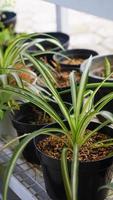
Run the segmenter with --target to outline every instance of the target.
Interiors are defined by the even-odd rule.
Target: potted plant
[[[72,105],[73,105],[71,111],[66,107],[60,96],[53,83],[55,81],[54,78],[45,64],[26,53],[26,58],[35,65],[44,78],[48,87],[52,94],[54,99],[58,104],[63,114],[66,119],[65,123],[47,101],[49,97],[48,95],[41,93],[37,97],[37,93],[34,89],[29,91],[22,88],[18,88],[18,92],[16,87],[11,87],[6,88],[0,87],[0,90],[8,93],[9,94],[15,94],[19,96],[28,100],[45,111],[51,116],[52,116],[57,123],[51,126],[53,127],[46,127],[32,133],[26,136],[20,143],[15,150],[13,155],[6,169],[6,172],[4,178],[4,187],[3,200],[7,200],[7,193],[9,181],[15,165],[16,161],[28,142],[35,137],[38,136],[36,139],[36,147],[38,144],[38,150],[40,153],[40,159],[42,166],[43,170],[45,170],[44,166],[46,163],[46,168],[48,172],[52,172],[48,178],[53,176],[58,177],[62,169],[62,174],[63,178],[60,178],[60,188],[63,188],[62,182],[64,182],[65,192],[65,194],[63,190],[59,192],[54,190],[54,185],[48,185],[51,186],[50,191],[46,183],[51,181],[49,180],[45,180],[47,191],[52,198],[59,199],[53,195],[63,194],[65,195],[62,199],[66,197],[69,200],[86,199],[103,200],[106,194],[106,191],[102,192],[98,192],[99,187],[103,185],[106,181],[110,181],[106,177],[110,171],[110,166],[112,163],[113,158],[111,154],[113,149],[112,146],[113,142],[112,135],[112,128],[105,127],[105,129],[102,128],[113,121],[113,117],[110,113],[105,111],[101,111],[102,107],[113,98],[113,92],[105,96],[99,101],[94,105],[93,100],[96,93],[106,80],[98,84],[98,87],[94,91],[87,89],[87,82],[88,72],[91,65],[91,58],[88,62],[82,75],[79,87],[75,84],[75,80],[74,71],[70,74]],[[43,140],[42,144],[46,143],[45,140],[49,140],[51,138],[58,138],[57,146],[59,146],[59,141],[63,135],[63,142],[64,142],[59,151],[61,160],[49,155],[46,150],[46,154],[42,146],[40,149],[41,141]],[[93,119],[100,114],[106,118],[106,122],[105,120],[103,124],[91,123],[92,119]],[[83,179],[87,173],[91,173],[87,178],[87,184],[82,185]],[[52,166],[49,162],[50,170],[47,167],[48,159],[53,161]],[[84,145],[86,145],[86,150],[89,146],[88,154],[84,152]],[[85,158],[82,158],[82,154],[81,151],[85,153]],[[84,97],[88,96],[88,99],[84,102]],[[92,157],[92,153],[89,151],[94,151]],[[85,191],[82,193],[83,189],[85,187]],[[102,131],[102,135],[98,134]],[[107,130],[105,135],[104,130]],[[42,171],[44,172],[44,178],[46,172]],[[52,195],[51,190],[54,191]],[[99,173],[101,178],[98,177]],[[61,163],[61,169],[59,167]],[[105,177],[103,180],[103,174]],[[52,145],[51,142],[49,147]],[[80,195],[84,194],[84,196]],[[83,187],[82,189],[81,184]]]
[[[3,51],[3,44],[1,44],[0,49],[0,86],[14,85],[18,85],[19,87],[23,87],[23,85],[27,87],[31,87],[27,85],[30,83],[35,84],[36,80],[36,75],[31,69],[31,68],[24,57],[24,51],[30,47],[31,44],[32,46],[35,42],[36,43],[38,47],[39,44],[39,51],[40,53],[44,50],[39,43],[40,42],[33,39],[32,40],[29,44],[27,41],[31,38],[33,38],[38,34],[23,34],[21,35],[17,35],[13,40],[7,47],[5,51]],[[16,108],[18,108],[17,103],[14,101],[15,97],[11,95],[9,95],[4,92],[0,92],[0,119],[4,119],[3,118],[6,112],[6,110],[10,110]],[[60,46],[61,46],[59,43],[48,36],[51,43],[52,42],[57,44]],[[22,57],[21,55],[22,53]]]
[[[108,75],[110,78],[106,80],[106,84],[108,82],[113,82],[112,74],[111,73],[112,73],[113,69],[112,65],[113,63],[113,55],[108,54],[106,55],[101,55],[97,56],[92,59],[92,65],[91,65],[88,77],[88,82],[91,83],[98,83],[105,79]],[[106,87],[104,86],[100,88],[95,96],[95,100],[94,98],[95,104],[100,98],[101,100],[101,97],[106,95],[113,91],[112,87]],[[102,108],[105,110],[107,110],[113,113],[113,109],[112,107],[113,101],[111,101]],[[83,73],[85,66],[85,61],[81,66],[81,70]],[[110,75],[111,74],[111,76],[109,76]]]

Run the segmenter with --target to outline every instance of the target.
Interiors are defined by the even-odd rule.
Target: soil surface
[[[62,70],[58,64],[56,62],[52,61],[51,62],[54,67],[52,70],[53,70],[53,76],[55,77],[56,81],[57,82],[56,87],[61,88],[69,87],[70,85],[69,79],[69,75],[71,71],[66,70]],[[76,71],[75,75],[76,79],[76,82],[79,83],[80,81],[81,75],[79,71]],[[41,84],[39,85],[44,85],[44,82],[41,77],[38,77],[37,83]],[[47,63],[47,59],[44,57],[43,58],[39,58],[44,62]]]
[[[21,119],[20,121],[24,123],[28,123],[34,125],[38,125],[49,124],[55,121],[48,115],[49,114],[42,112],[44,111],[38,110],[34,107],[32,107],[32,108],[27,118],[26,116]]]
[[[82,161],[94,161],[102,159],[106,157],[109,153],[113,151],[113,146],[107,147],[96,148],[92,148],[92,145],[97,142],[101,140],[104,140],[110,138],[110,137],[102,133],[98,133],[89,139],[88,140],[80,149],[79,154],[79,160]],[[41,141],[37,144],[37,146],[41,151],[47,155],[56,159],[60,159],[62,150],[64,146],[67,146],[69,149],[67,155],[67,159],[72,160],[72,150],[69,145],[69,142],[66,136],[64,135],[62,136],[50,136]]]
[[[60,72],[56,75],[57,84],[57,87],[61,88],[65,87],[69,87],[70,85],[69,76],[70,72],[64,71]],[[79,84],[81,76],[80,72],[76,72],[75,75],[77,84],[78,82]]]
[[[56,88],[63,88],[71,86],[70,85],[69,76],[70,72],[68,71],[63,71],[59,72],[55,72],[57,73],[53,72],[53,76],[55,77],[56,81]],[[39,76],[37,80],[37,83],[42,86],[45,86],[45,84],[42,78]],[[75,75],[77,84],[78,82],[79,84],[81,76],[80,72],[76,72]]]
[[[71,65],[81,65],[79,64],[83,63],[84,59],[82,58],[72,58],[68,59],[61,61],[62,64]]]

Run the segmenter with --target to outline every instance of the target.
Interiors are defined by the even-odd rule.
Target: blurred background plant
[[[15,4],[15,0],[1,0],[0,3],[0,11],[7,10],[13,9],[11,8],[14,7]]]
[[[13,0],[1,0],[0,3],[0,55],[4,50],[5,52],[5,50],[8,45],[12,40],[15,36],[14,25],[16,22],[16,13],[15,13],[11,11],[15,4],[15,1]]]

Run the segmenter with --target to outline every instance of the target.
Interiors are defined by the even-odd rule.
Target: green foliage
[[[22,77],[21,74],[25,74],[34,78],[36,78],[36,76],[30,69],[28,64],[26,67],[26,59],[24,55],[24,53],[30,46],[35,45],[38,47],[39,51],[37,51],[37,55],[41,55],[41,52],[43,55],[44,50],[43,46],[40,43],[40,39],[34,39],[38,36],[43,37],[43,35],[47,36],[46,40],[45,38],[44,40],[48,41],[57,45],[62,49],[62,47],[57,40],[53,39],[54,38],[46,34],[35,34],[37,33],[31,34],[25,34],[15,35],[11,34],[8,29],[2,29],[4,30],[0,32],[0,86],[6,87],[6,86],[10,85],[14,85],[14,84],[21,88],[26,86],[27,84],[27,80],[23,79],[23,75]],[[3,117],[3,113],[8,109],[14,109],[17,105],[14,101],[14,97],[13,95],[9,95],[4,92],[0,92],[0,102],[1,114],[1,118]],[[19,68],[19,69],[15,67],[19,64],[22,64],[23,67]],[[8,44],[7,45],[8,45],[4,52],[4,45]],[[30,42],[27,41],[30,40]],[[10,39],[10,43],[9,41]]]
[[[3,22],[0,22],[0,50],[3,54],[5,51],[5,50],[12,41],[16,36],[16,35],[12,29],[13,28],[8,27],[10,28],[5,28]]]
[[[112,71],[111,70],[111,66],[110,62],[106,56],[105,60],[104,69],[104,75],[105,77],[109,76],[109,73],[110,75]]]
[[[37,135],[42,134],[53,134],[58,132],[64,134],[68,137],[70,143],[69,147],[63,149],[61,163],[62,167],[62,171],[67,198],[69,200],[77,200],[77,186],[78,180],[77,182],[78,161],[78,153],[79,149],[88,139],[99,131],[103,127],[111,122],[113,123],[113,115],[105,111],[100,111],[109,101],[113,99],[113,92],[105,96],[94,105],[93,102],[95,95],[101,86],[103,86],[105,82],[109,77],[110,75],[102,82],[98,84],[98,86],[94,91],[87,89],[87,81],[89,69],[91,65],[91,57],[86,65],[84,73],[83,73],[79,87],[77,87],[75,77],[74,72],[70,73],[71,94],[72,100],[72,109],[70,114],[70,108],[67,108],[57,90],[54,85],[54,77],[52,77],[51,71],[46,64],[39,60],[38,60],[29,54],[24,52],[22,55],[23,56],[33,64],[43,77],[45,82],[48,89],[48,92],[42,88],[35,85],[30,86],[30,91],[25,88],[10,86],[4,88],[0,87],[1,92],[5,92],[9,94],[18,96],[24,99],[29,101],[42,109],[46,112],[59,124],[61,128],[57,129],[55,126],[53,129],[41,129],[25,137],[22,141],[17,147],[12,157],[6,170],[6,173],[4,181],[4,187],[3,200],[7,200],[7,193],[9,181],[18,157],[28,142]],[[97,128],[90,132],[86,134],[86,130],[90,122],[98,115],[102,115],[107,120],[102,124],[100,124]],[[67,121],[69,126],[68,130],[64,122],[48,102],[50,98],[58,104],[61,111],[63,115]],[[68,167],[66,155],[67,149],[71,147],[73,153],[73,157],[71,175],[71,182],[68,173]],[[102,144],[96,144],[99,146],[108,144],[108,140],[105,140],[100,143]],[[109,145],[113,145],[113,139],[109,140]],[[84,103],[84,98],[87,94],[87,100]],[[93,147],[95,148],[96,143]]]

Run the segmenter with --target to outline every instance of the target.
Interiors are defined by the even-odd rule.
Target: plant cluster
[[[32,86],[30,92],[25,88],[21,88],[12,86],[4,87],[6,88],[1,87],[0,90],[9,94],[14,94],[30,102],[39,107],[49,114],[60,126],[60,128],[44,128],[34,132],[31,134],[26,136],[18,146],[15,150],[6,170],[4,186],[4,200],[8,199],[7,198],[7,193],[9,180],[12,173],[18,157],[23,150],[27,143],[33,138],[41,134],[46,134],[50,135],[56,133],[60,133],[66,135],[69,141],[73,154],[71,176],[71,182],[69,177],[68,168],[68,164],[66,154],[67,154],[68,146],[62,149],[61,161],[62,171],[67,198],[69,200],[77,200],[77,188],[75,188],[75,184],[77,187],[78,159],[78,155],[80,147],[85,144],[88,139],[94,135],[97,134],[100,129],[111,122],[113,122],[113,115],[107,112],[101,110],[113,97],[113,92],[103,97],[94,105],[93,102],[95,95],[99,89],[105,82],[109,77],[106,78],[103,82],[99,83],[95,90],[88,89],[87,81],[89,69],[91,65],[91,57],[87,64],[84,72],[81,79],[79,87],[77,86],[74,74],[75,72],[70,73],[70,82],[72,103],[71,113],[69,108],[67,108],[57,90],[54,85],[55,80],[51,73],[51,71],[46,64],[27,53],[24,52],[24,55],[29,62],[31,62],[41,74],[47,86],[49,91],[47,91],[40,87],[36,85]],[[106,120],[95,129],[87,134],[86,135],[86,130],[90,122],[98,115],[102,115]],[[68,123],[68,129],[64,122],[48,102],[50,99],[58,104],[61,111]],[[113,144],[113,138],[107,139],[94,144],[92,148],[99,148],[108,146]],[[84,102],[84,97],[87,97],[86,101]]]
[[[0,86],[6,87],[8,85],[16,85],[21,88],[22,87],[26,85],[36,79],[36,75],[34,73],[31,69],[28,62],[27,63],[26,58],[23,53],[33,45],[37,45],[37,46],[39,50],[37,54],[39,53],[40,56],[41,52],[43,55],[44,49],[42,45],[41,47],[39,40],[41,39],[34,39],[38,34],[22,34],[20,35],[15,36],[14,40],[7,46],[4,53],[3,49],[3,45],[1,45],[0,52]],[[4,111],[10,108],[13,108],[15,107],[14,98],[13,96],[2,92],[0,92],[0,117],[2,118],[4,115]],[[59,42],[52,40],[54,39],[48,36],[49,38],[45,40],[47,40],[56,44]],[[38,36],[40,36],[40,38],[42,34],[39,34]],[[27,41],[30,40],[30,42]]]
[[[46,52],[40,43],[40,41],[34,40],[32,39],[37,35],[33,34],[28,35],[22,35],[17,37],[10,45],[6,50],[4,55],[1,54],[0,65],[0,93],[10,96],[15,96],[21,98],[30,102],[36,106],[40,107],[45,112],[59,124],[59,128],[54,127],[52,128],[43,128],[30,134],[21,137],[25,137],[17,146],[12,157],[7,165],[6,170],[4,177],[4,185],[3,200],[7,200],[7,194],[10,177],[16,164],[17,159],[24,149],[30,140],[37,136],[45,134],[49,136],[59,133],[65,135],[69,142],[69,146],[65,146],[62,150],[61,157],[61,163],[62,173],[66,194],[68,200],[78,200],[77,188],[78,182],[78,166],[79,168],[78,156],[80,148],[92,137],[97,134],[100,129],[110,123],[113,123],[113,115],[106,111],[102,111],[102,109],[109,101],[113,99],[113,92],[103,97],[95,104],[93,100],[96,94],[101,87],[106,85],[106,81],[111,75],[110,73],[105,79],[105,80],[97,84],[92,84],[88,85],[88,75],[90,67],[92,62],[92,58],[90,57],[86,65],[83,73],[81,79],[79,86],[76,82],[75,73],[77,72],[71,72],[69,77],[70,81],[70,85],[71,95],[72,102],[71,109],[66,106],[61,97],[58,91],[55,86],[56,81],[52,74],[51,69],[48,64],[36,58],[36,54],[31,54],[28,50],[30,46],[36,43],[39,49],[37,55],[42,55]],[[27,62],[37,70],[41,75],[46,84],[47,90],[40,86],[36,84],[32,84],[24,81],[18,75],[18,70],[15,68],[16,64],[21,62],[24,64]],[[92,131],[88,132],[87,128],[91,121],[99,115],[102,115],[105,119],[105,121]],[[111,138],[95,142],[92,146],[92,148],[98,148],[112,146],[113,144],[113,139]],[[56,102],[61,110],[62,114],[67,122],[68,126],[66,125],[64,120],[59,116],[57,112],[51,105],[51,101]],[[71,149],[73,157],[71,163],[71,178],[68,171],[68,167],[67,154],[69,148]],[[56,41],[53,37],[49,37],[45,40],[52,42],[62,48],[58,41]],[[9,75],[15,79],[16,84],[10,84]],[[2,150],[12,143],[16,140],[12,140],[1,149]],[[31,38],[31,43],[25,41]],[[19,72],[26,71],[19,68]],[[111,83],[107,83],[110,87],[112,87]],[[95,86],[95,89],[90,89]],[[110,154],[108,157],[112,155]]]

